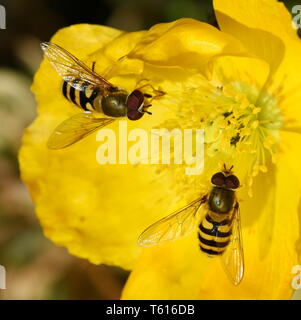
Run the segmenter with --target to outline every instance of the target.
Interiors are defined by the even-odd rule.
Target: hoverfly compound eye
[[[229,175],[231,176],[226,177],[226,183],[225,181],[226,188],[233,189],[237,189],[240,185],[239,179],[234,175]]]
[[[127,117],[131,120],[136,120],[140,119],[143,115],[143,113],[139,111],[144,102],[144,96],[142,92],[138,90],[135,90],[128,96],[127,101],[127,109],[128,109],[127,113]]]
[[[127,101],[127,106],[129,111],[131,110],[138,111],[139,107],[140,108],[144,101],[144,96],[142,92],[138,90],[135,90],[128,96]]]
[[[143,115],[144,114],[140,112],[135,110],[129,110],[127,113],[127,115],[128,119],[132,120],[136,120],[140,119]]]
[[[212,184],[213,184],[217,186],[224,186],[225,184],[225,177],[223,173],[221,172],[217,172],[219,173],[214,174],[211,179]]]

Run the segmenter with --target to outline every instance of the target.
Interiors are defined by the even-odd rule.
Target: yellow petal
[[[271,94],[278,97],[279,106],[282,110],[286,129],[292,131],[301,132],[301,114],[299,110],[301,80],[297,75],[301,73],[300,54],[301,56],[301,44],[295,29],[292,26],[292,17],[285,7],[283,3],[274,0],[228,1],[214,0],[214,6],[216,15],[221,30],[230,34],[240,40],[248,51],[265,60],[271,65],[271,73],[269,81],[266,86]]]
[[[295,157],[301,157],[299,146],[301,142],[300,136],[293,134],[282,134],[284,150],[279,156],[277,170],[270,168],[269,173],[257,177],[254,188],[254,197],[246,201],[241,201],[241,211],[243,239],[245,256],[245,273],[244,278],[239,286],[232,285],[226,276],[217,258],[208,258],[199,251],[197,235],[193,234],[181,240],[158,247],[144,249],[128,281],[123,293],[123,299],[289,299],[293,291],[291,284],[293,277],[292,271],[293,266],[300,263],[300,232],[299,228],[300,210],[299,206],[301,186],[300,179],[300,166],[296,166]]]
[[[130,54],[129,57],[139,58],[147,62],[158,65],[171,66],[180,66],[188,68],[199,68],[204,71],[204,69],[211,58],[223,54],[235,55],[246,54],[246,53],[241,43],[229,35],[221,32],[213,26],[191,19],[183,18],[171,23],[164,23],[156,25],[150,29],[143,39]]]
[[[242,86],[247,85],[249,88],[249,100],[256,104],[259,93],[263,89],[266,82],[269,76],[270,72],[269,64],[265,61],[257,58],[243,57],[236,57],[224,55],[213,60],[212,63],[212,81],[217,83],[222,86],[233,83],[234,82],[238,85]],[[252,86],[253,90],[250,89]]]
[[[290,14],[283,3],[275,0],[240,0],[239,2],[234,0],[225,1],[221,0],[214,0],[214,9],[220,26],[223,30],[232,34],[232,33],[237,25],[232,23],[229,18],[233,19],[237,22],[247,27],[262,30],[281,38],[285,41],[289,39],[297,40],[298,38],[296,30],[292,26],[292,19]],[[235,30],[238,33],[242,30]]]

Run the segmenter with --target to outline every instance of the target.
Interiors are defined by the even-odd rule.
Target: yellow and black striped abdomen
[[[213,256],[220,255],[224,252],[228,245],[230,241],[230,237],[232,232],[232,219],[228,218],[232,215],[227,214],[225,219],[217,221],[214,218],[214,213],[208,212],[204,218],[200,223],[198,232],[199,244],[201,250],[209,255]]]
[[[62,87],[62,93],[66,99],[73,103],[85,111],[93,111],[94,109],[94,102],[95,98],[99,95],[100,91],[101,90],[93,88],[88,82],[79,79],[75,79],[75,80],[67,82],[63,80]]]

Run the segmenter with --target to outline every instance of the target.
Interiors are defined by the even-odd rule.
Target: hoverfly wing
[[[186,206],[175,212],[167,216],[156,222],[147,228],[140,236],[138,240],[138,244],[142,246],[154,246],[160,244],[164,242],[176,240],[191,233],[196,227],[199,221],[198,212],[200,207],[205,201],[205,196],[193,201]]]
[[[82,139],[96,130],[109,124],[115,120],[111,118],[95,118],[91,112],[85,112],[83,113],[77,114],[69,118],[60,124],[54,131],[49,138],[47,145],[49,149],[61,149],[69,146]]]
[[[233,219],[232,234],[229,245],[221,257],[222,263],[225,271],[228,276],[234,285],[238,285],[241,281],[243,277],[244,273],[244,258],[242,238],[241,225],[240,212],[238,203],[235,204],[233,215]]]
[[[84,63],[78,59],[69,52],[61,47],[53,43],[49,42],[41,42],[41,47],[45,54],[56,71],[62,78],[63,80],[67,82],[76,89],[80,89],[77,83],[73,80],[79,79],[87,82],[93,86],[96,87],[105,89],[114,87],[112,84],[102,77],[95,72]]]

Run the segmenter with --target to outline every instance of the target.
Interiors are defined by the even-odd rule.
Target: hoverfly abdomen
[[[199,231],[198,235],[199,241],[199,245],[201,250],[209,255],[215,256],[220,255],[224,252],[228,245],[230,241],[230,237],[232,233],[232,220],[227,218],[221,221],[215,221],[213,217],[214,216],[209,214],[211,213],[207,213],[205,217],[202,221],[199,226]]]
[[[98,98],[100,91],[98,88],[94,88],[87,82],[79,79],[75,79],[75,80],[67,82],[68,81],[63,81],[62,88],[62,92],[65,98],[79,107],[85,111],[91,111],[95,110],[94,102],[97,96]]]

